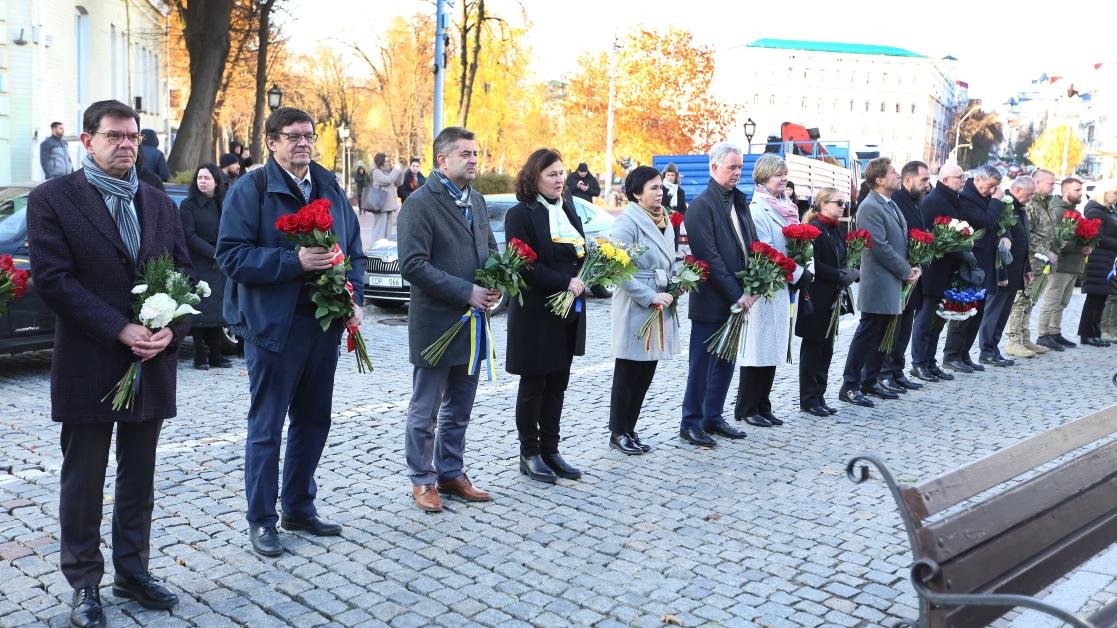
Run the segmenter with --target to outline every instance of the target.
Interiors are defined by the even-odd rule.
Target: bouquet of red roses
[[[846,234],[846,257],[844,268],[849,270],[859,269],[863,250],[872,248],[872,242],[871,233],[864,229],[852,230]],[[827,335],[832,337],[836,342],[841,306],[841,295],[832,306],[832,314],[830,324],[828,328]],[[852,295],[848,286],[841,288],[846,298],[852,302]]]
[[[328,199],[318,199],[300,209],[297,213],[282,216],[275,222],[275,227],[286,235],[289,241],[300,247],[321,247],[334,253],[333,266],[327,270],[318,272],[313,280],[309,281],[310,299],[316,306],[315,314],[324,332],[337,320],[345,321],[353,315],[354,290],[345,273],[351,269],[350,259],[341,251],[336,235],[332,231],[333,220]],[[355,352],[359,373],[374,370],[358,326],[349,326],[348,352]]]
[[[682,267],[674,273],[668,283],[666,292],[672,296],[672,303],[669,307],[671,314],[677,316],[677,307],[678,299],[684,294],[692,290],[697,290],[699,284],[707,282],[709,271],[709,265],[705,262],[688,255],[684,258]],[[658,338],[659,347],[661,351],[665,349],[664,326],[664,307],[656,305],[652,310],[644,324],[638,329],[635,335],[638,339],[644,340],[644,350],[650,353],[653,328]]]
[[[797,267],[795,262],[764,242],[757,241],[751,244],[750,262],[747,268],[736,275],[741,279],[744,294],[769,299],[788,282],[792,281],[793,274]],[[730,317],[722,327],[706,341],[707,350],[725,361],[734,362],[741,341],[747,334],[749,311],[739,308],[735,303],[730,310]]]
[[[489,321],[489,311],[470,307],[455,323],[434,342],[421,352],[421,356],[432,366],[436,366],[465,324],[470,323],[470,341],[469,374],[473,375],[481,365],[483,344],[488,370],[488,380],[493,381],[495,372],[495,353]],[[508,297],[517,297],[522,305],[522,291],[527,284],[521,276],[521,270],[529,267],[539,258],[530,246],[517,238],[511,238],[504,250],[490,255],[482,267],[475,271],[475,283],[481,287],[503,291]]]
[[[26,291],[29,281],[29,273],[22,269],[15,268],[12,257],[8,255],[0,255],[0,315],[7,314],[8,304],[21,298]]]
[[[813,242],[822,232],[811,224],[794,224],[783,227],[782,232],[786,240],[788,256],[796,262],[799,266],[806,267],[808,263],[813,257]]]
[[[933,240],[932,244],[933,258],[937,259],[954,252],[972,249],[974,243],[984,235],[984,229],[975,230],[965,221],[945,216],[937,216],[934,220],[932,230]]]
[[[672,212],[669,219],[672,226],[677,230],[684,222],[684,214],[679,212]]]
[[[1101,225],[1101,220],[1095,219],[1082,218],[1076,227],[1074,233],[1076,244],[1085,247],[1095,248],[1098,243],[1099,237],[1098,233]]]
[[[934,256],[933,246],[934,238],[932,234],[922,230],[911,228],[909,232],[907,261],[912,268],[921,267],[930,263]],[[894,338],[898,323],[914,289],[915,283],[904,282],[901,289],[901,314],[893,317],[890,321],[879,348],[881,352],[887,353],[891,352],[894,342]]]

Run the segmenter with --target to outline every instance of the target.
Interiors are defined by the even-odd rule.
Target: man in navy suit
[[[708,187],[691,202],[685,217],[685,225],[693,256],[710,264],[709,277],[703,289],[690,293],[689,316],[692,322],[687,383],[683,403],[680,437],[691,444],[710,447],[717,444],[710,433],[733,439],[745,438],[745,433],[730,426],[721,415],[735,365],[707,351],[705,343],[728,320],[732,306],[748,309],[758,298],[754,295],[745,295],[736,274],[745,268],[751,243],[756,240],[756,232],[745,196],[736,186],[742,173],[743,159],[741,149],[733,144],[719,143],[712,148],[709,156],[711,177]]]
[[[38,295],[57,314],[51,376],[51,409],[53,421],[61,422],[62,468],[59,506],[61,571],[75,591],[70,626],[104,626],[105,618],[98,589],[104,574],[104,561],[100,551],[103,490],[111,441],[116,427],[116,489],[112,523],[113,595],[132,598],[149,609],[172,609],[178,597],[148,572],[149,542],[153,507],[156,449],[163,420],[176,416],[177,345],[190,328],[188,322],[179,322],[155,332],[132,322],[132,293],[138,273],[147,260],[171,252],[179,269],[189,273],[192,269],[177,209],[166,195],[139,181],[135,166],[140,141],[138,113],[117,100],[92,103],[84,112],[81,139],[85,151],[81,170],[43,183],[28,198],[28,228],[33,278]],[[110,400],[103,399],[135,361],[141,361],[142,385],[131,408],[114,411]]]

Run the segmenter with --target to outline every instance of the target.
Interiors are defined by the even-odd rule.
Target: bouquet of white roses
[[[211,290],[207,282],[201,281],[194,285],[190,277],[176,269],[173,257],[165,251],[160,257],[149,259],[144,266],[138,283],[131,291],[135,298],[133,304],[134,322],[153,331],[158,331],[183,316],[201,314],[193,306],[199,304],[201,299],[210,296]],[[102,402],[112,396],[112,406],[114,411],[131,408],[140,385],[141,360],[136,359],[113,389],[103,397]]]

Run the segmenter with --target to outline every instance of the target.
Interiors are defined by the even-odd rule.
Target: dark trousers
[[[880,359],[882,362],[879,370],[882,377],[899,377],[903,375],[906,364],[905,355],[912,338],[916,310],[905,310],[902,314],[895,333],[892,350],[888,355],[882,354],[870,359]]]
[[[192,328],[191,332],[193,337],[195,354],[195,363],[201,364],[206,362],[217,363],[224,357],[221,349],[223,332],[221,328]]]
[[[415,367],[413,371],[413,393],[408,408],[405,432],[405,456],[410,478],[414,487],[433,484],[438,480],[450,481],[464,475],[464,453],[466,432],[476,394],[480,369],[470,376],[466,365],[451,366],[423,368]]]
[[[1101,335],[1101,322],[1108,294],[1087,294],[1082,311],[1078,329],[1078,333],[1081,338],[1099,338]]]
[[[980,357],[992,358],[1000,355],[998,347],[1009,318],[1018,291],[1001,288],[986,301],[984,314],[978,330]],[[1104,306],[1104,296],[1102,300]]]
[[[771,412],[772,407],[770,396],[776,370],[775,366],[769,367],[741,367],[738,391],[735,408],[735,418],[741,419],[759,414],[763,412]]]
[[[799,363],[799,373],[800,407],[809,407],[822,406],[825,402],[824,397],[827,387],[827,378],[833,355],[833,343],[832,339],[818,340],[804,339],[801,344]]]
[[[149,545],[154,495],[153,491],[157,444],[163,420],[151,420],[135,423],[62,424],[60,440],[63,456],[59,505],[61,570],[72,588],[99,585],[104,573],[104,560],[100,549],[104,483],[114,425],[117,425],[115,494],[112,519],[112,545],[114,570],[120,574],[132,575],[148,570]]]
[[[657,367],[659,361],[637,361],[617,358],[615,364],[611,396],[609,426],[612,434],[632,433],[635,429],[641,408]]]
[[[290,415],[283,469],[282,508],[284,513],[295,518],[309,518],[317,514],[314,504],[317,489],[314,475],[330,429],[333,386],[339,351],[340,328],[337,323],[324,333],[313,314],[300,309],[294,315],[285,348],[282,352],[273,352],[250,341],[245,341],[245,355],[249,376],[251,400],[249,409],[244,472],[247,503],[247,522],[254,527],[274,527],[277,521],[276,504],[279,497],[279,456],[285,418]]]
[[[959,360],[963,362],[971,362],[970,352],[975,343],[982,322],[987,300],[977,301],[977,313],[966,320],[960,321],[952,321],[948,327],[944,350],[944,361],[952,361]],[[991,299],[997,297],[995,293],[986,298]]]
[[[893,315],[863,313],[849,347],[843,377],[843,388],[854,389],[875,384],[880,373],[881,359],[873,359],[876,354],[884,355],[878,350],[886,328]]]
[[[516,419],[521,455],[525,457],[558,452],[560,437],[560,424],[565,392],[569,383],[570,371],[569,363],[565,370],[543,374],[521,375],[516,404]]]
[[[707,350],[705,343],[708,338],[717,332],[722,323],[692,321],[689,345],[689,360],[687,380],[682,407],[681,429],[703,428],[724,421],[722,414],[724,404],[733,375],[734,363],[722,360]]]
[[[937,366],[936,357],[939,339],[943,326],[943,321],[936,314],[940,299],[931,299],[927,298],[923,303],[914,320],[911,344],[912,362],[914,366],[925,368]]]

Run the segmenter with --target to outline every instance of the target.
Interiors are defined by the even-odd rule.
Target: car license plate
[[[369,275],[367,278],[367,284],[371,286],[381,287],[402,288],[403,286],[403,281],[401,277],[383,276],[377,276]]]

